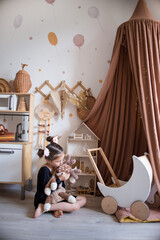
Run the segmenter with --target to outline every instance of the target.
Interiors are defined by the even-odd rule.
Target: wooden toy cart
[[[149,210],[148,206],[144,203],[147,199],[149,195],[151,189],[152,177],[152,169],[149,161],[146,155],[140,157],[134,156],[132,157],[133,161],[133,172],[131,177],[128,182],[118,180],[109,162],[102,149],[103,148],[97,148],[93,149],[87,149],[87,153],[93,166],[99,180],[97,183],[99,189],[104,197],[101,203],[101,206],[104,212],[108,214],[114,214],[117,210],[118,207],[130,208],[131,213],[137,218],[141,220],[146,220],[149,216]],[[96,152],[94,151],[99,151],[103,158],[112,176],[112,179],[114,183],[114,187],[110,186],[106,186],[101,175],[93,158],[91,152]]]

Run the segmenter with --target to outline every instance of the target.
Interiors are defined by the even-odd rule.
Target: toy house
[[[79,179],[77,180],[75,184],[67,184],[67,187],[69,191],[74,192],[74,194],[83,194],[87,195],[87,194],[91,195],[95,195],[96,189],[96,174],[91,163],[89,158],[87,154],[87,149],[93,148],[97,148],[98,146],[98,141],[99,139],[84,122],[67,138],[67,154],[70,154],[72,158],[76,159],[76,163],[74,167],[81,169],[81,173],[78,174]],[[95,162],[96,164],[97,162],[97,155],[96,151],[92,153],[93,158]]]

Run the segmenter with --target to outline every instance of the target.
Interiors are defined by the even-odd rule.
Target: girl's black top
[[[38,173],[37,180],[37,191],[34,198],[34,204],[35,208],[37,208],[39,203],[40,203],[44,204],[45,200],[46,200],[47,196],[44,192],[44,189],[46,185],[52,176],[52,174],[49,169],[48,167],[44,166],[42,167],[41,167]],[[65,187],[64,181],[60,181],[59,179],[56,179],[57,183],[57,189],[60,183],[62,183],[62,186]]]

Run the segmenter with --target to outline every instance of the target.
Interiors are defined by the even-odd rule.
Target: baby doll
[[[56,185],[56,189],[57,188],[56,177],[58,177],[61,181],[65,181],[69,179],[71,171],[71,167],[69,165],[65,164],[63,164],[57,169],[55,175],[54,173],[52,177],[50,180],[47,184],[47,188],[45,188],[45,194],[48,195],[44,204],[44,209],[45,211],[49,211],[52,204],[54,204],[61,201],[65,199],[66,200],[71,203],[75,203],[76,202],[76,198],[73,196],[69,194],[67,194],[65,188],[62,187],[62,182],[59,186],[55,191],[51,193],[51,189],[55,188]],[[49,185],[51,185],[51,188],[49,188]]]

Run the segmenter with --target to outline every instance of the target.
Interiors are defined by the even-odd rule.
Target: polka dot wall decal
[[[102,83],[103,81],[104,80],[99,80],[99,83]]]
[[[29,37],[29,40],[32,40],[33,38],[34,37]]]
[[[81,6],[78,6],[79,9],[81,9]]]
[[[111,62],[111,60],[109,60],[106,62],[110,64]]]
[[[48,39],[51,45],[52,45],[56,46],[58,42],[58,40],[56,34],[54,32],[50,32],[48,35]]]
[[[12,63],[10,63],[10,66],[12,66]]]
[[[69,117],[73,117],[73,114],[71,113],[70,112]]]
[[[62,71],[62,74],[65,74],[65,71]]]
[[[43,71],[41,70],[43,69],[38,69],[39,72]]]

